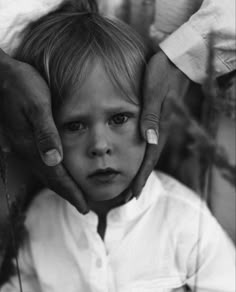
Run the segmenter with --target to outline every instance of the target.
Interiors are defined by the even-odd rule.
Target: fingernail
[[[47,164],[49,166],[55,166],[61,162],[62,158],[60,154],[56,149],[51,149],[53,150],[50,150],[45,153],[44,154],[43,158],[46,165]]]
[[[146,132],[146,137],[148,144],[153,144],[158,145],[159,138],[159,134],[158,130],[152,129],[148,129]]]

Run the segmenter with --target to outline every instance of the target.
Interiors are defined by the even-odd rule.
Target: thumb
[[[36,144],[41,157],[44,163],[48,166],[56,166],[62,161],[63,157],[63,152],[62,148],[61,141],[59,134],[53,119],[52,113],[50,108],[48,109],[44,109],[39,113],[37,115],[32,123],[33,125],[33,129],[35,141]]]
[[[163,56],[158,53],[151,58],[146,68],[144,80],[143,103],[143,107],[141,115],[141,123],[140,128],[142,137],[150,144],[158,144],[159,134],[160,121],[161,117],[162,104],[167,94],[168,90],[168,83],[166,79],[163,75],[166,75],[164,70],[160,70],[161,64],[165,62],[162,61]]]
[[[160,112],[156,110],[155,113],[149,109],[146,109],[144,108],[141,115],[141,119],[140,121],[141,125],[140,126],[141,130],[141,134],[148,144],[151,144],[158,145],[159,139],[159,128],[160,116]]]
[[[145,89],[143,99],[143,106],[141,114],[140,122],[140,126],[141,134],[144,140],[149,144],[158,144],[159,134],[159,127],[160,121],[161,107],[160,103],[155,94],[154,90],[147,86],[144,86]]]

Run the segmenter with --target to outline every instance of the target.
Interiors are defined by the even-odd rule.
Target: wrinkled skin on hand
[[[53,120],[51,109],[51,99],[49,90],[47,85],[36,70],[28,64],[22,63],[12,59],[0,50],[0,124],[2,128],[1,140],[8,141],[13,149],[15,151],[37,170],[38,174],[48,186],[76,207],[82,213],[86,213],[88,209],[87,205],[79,188],[69,175],[61,162],[63,154],[60,138]],[[53,150],[52,155],[47,155],[49,150]]]
[[[145,75],[143,97],[143,106],[141,120],[141,133],[143,138],[147,140],[146,134],[148,129],[154,129],[159,139],[158,145],[152,144],[148,144],[144,160],[142,165],[133,183],[132,187],[133,195],[137,197],[140,193],[150,173],[157,163],[167,139],[168,133],[168,126],[170,122],[172,110],[172,99],[184,100],[183,99],[187,92],[191,83],[187,76],[182,73],[167,57],[161,50],[153,56],[148,63]]]

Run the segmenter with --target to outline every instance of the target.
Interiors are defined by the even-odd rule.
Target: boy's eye
[[[64,128],[68,131],[74,132],[77,131],[81,131],[85,129],[85,125],[82,122],[76,121],[72,122],[69,122],[64,125]]]
[[[129,118],[128,114],[122,113],[118,114],[117,114],[112,117],[109,122],[109,124],[115,125],[119,125],[123,124],[127,122]]]

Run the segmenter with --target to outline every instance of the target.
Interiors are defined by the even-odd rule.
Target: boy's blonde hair
[[[53,107],[54,110],[60,106],[65,96],[71,92],[75,86],[79,86],[92,68],[93,62],[97,60],[101,61],[112,83],[127,97],[140,96],[140,89],[138,85],[145,67],[146,49],[142,42],[134,31],[127,25],[117,20],[112,20],[98,14],[95,7],[83,7],[87,9],[82,11],[74,5],[66,4],[59,9],[43,17],[29,26],[25,33],[25,36],[16,54],[16,58],[32,65],[40,72],[47,82],[51,91]]]

